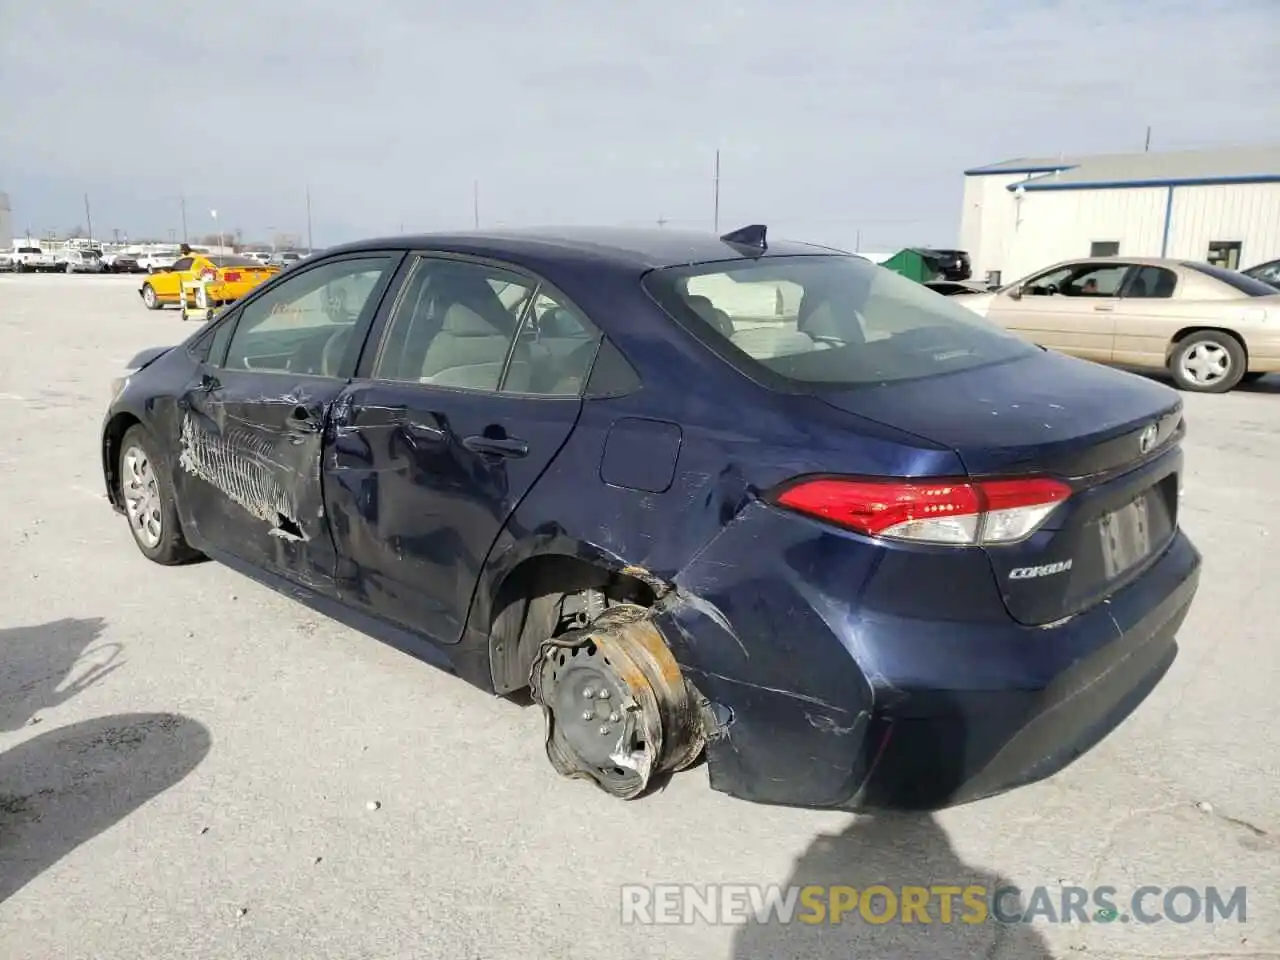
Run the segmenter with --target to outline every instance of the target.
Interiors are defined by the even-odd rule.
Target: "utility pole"
[[[307,225],[308,255],[313,252],[312,218],[311,203],[311,198],[308,184],[306,187],[306,203]]]
[[[1149,124],[1146,129],[1146,135],[1144,148],[1144,152],[1149,152],[1151,140],[1152,129]]]
[[[717,149],[715,153],[715,157],[713,187],[713,204],[714,208],[713,217],[713,229],[718,234],[720,200],[720,151]]]
[[[113,228],[112,232],[113,234],[113,243],[118,246],[120,237],[120,232],[119,228]]]
[[[88,194],[84,193],[84,201],[89,240],[92,243],[94,237],[94,233],[90,206]]]
[[[182,239],[184,244],[189,242],[186,216],[185,197],[180,195],[181,222],[182,224]],[[173,231],[171,229],[171,240]]]
[[[479,183],[477,179],[473,184],[473,221],[475,230],[479,230],[480,221],[479,218]]]

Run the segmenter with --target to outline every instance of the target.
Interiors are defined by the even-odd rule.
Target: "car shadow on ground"
[[[41,711],[54,708],[103,678],[123,664],[117,661],[122,648],[117,644],[92,647],[104,629],[105,621],[99,618],[81,619],[68,618],[35,626],[0,629],[0,733],[13,732],[38,719]],[[95,654],[93,665],[77,671],[77,665],[86,654]]]
[[[62,619],[40,625],[0,630],[0,733],[14,733],[27,728],[41,732],[0,754],[0,903],[80,845],[89,840],[186,776],[209,753],[210,735],[202,725],[184,717],[168,713],[113,715],[50,729],[32,723],[46,719],[41,714],[65,702],[122,666],[120,644],[97,644],[106,622],[94,619]]]
[[[207,755],[212,740],[206,727],[195,721],[173,713],[110,715],[46,731],[0,754],[0,903],[77,848],[187,776]]]
[[[868,922],[856,908],[837,923],[750,923],[735,932],[733,960],[848,960],[862,956],[879,960],[947,960],[983,957],[1010,960],[1053,960],[1053,955],[1039,933],[1026,923],[1002,923],[990,917],[981,922],[964,922],[979,915],[956,895],[950,923],[943,923],[938,897],[932,896],[927,907],[928,922],[902,922],[900,902],[892,919],[882,923]],[[899,898],[904,887],[984,887],[988,897],[1002,887],[1012,887],[1014,882],[961,862],[941,825],[929,814],[881,814],[857,817],[841,833],[816,837],[784,882],[788,886],[852,887],[860,893],[876,885],[887,887]],[[1000,897],[1001,916],[1014,917],[1024,908],[1021,900],[1013,893]],[[887,902],[882,895],[873,899],[872,918],[885,915]],[[798,914],[806,914],[802,901]]]

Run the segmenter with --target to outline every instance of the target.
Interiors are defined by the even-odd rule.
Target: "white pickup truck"
[[[51,272],[62,268],[53,254],[44,252],[39,246],[29,245],[15,246],[10,255],[12,268],[18,272]]]

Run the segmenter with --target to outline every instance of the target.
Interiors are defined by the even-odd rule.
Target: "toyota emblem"
[[[1141,431],[1138,440],[1140,454],[1147,454],[1155,447],[1158,437],[1158,428],[1156,424],[1150,424]]]

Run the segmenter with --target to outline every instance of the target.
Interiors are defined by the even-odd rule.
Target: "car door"
[[[314,587],[331,589],[335,557],[321,490],[320,459],[333,404],[345,387],[381,298],[403,254],[372,253],[333,258],[266,287],[224,317],[210,338],[208,354],[179,398],[175,443],[180,455],[174,471],[177,499],[184,527],[209,547]]]
[[[324,463],[325,509],[330,518],[338,557],[338,590],[347,602],[449,644],[460,640],[475,583],[499,531],[569,437],[581,411],[581,388],[601,340],[598,330],[558,292],[523,271],[484,261],[423,254],[402,266],[403,281],[393,303],[385,303],[355,378],[334,406],[334,428]],[[536,318],[554,311],[555,343],[540,343]]]
[[[1119,292],[1132,265],[1108,260],[1074,263],[1055,267],[1000,293],[994,298],[988,313],[990,319],[1044,347],[1094,361],[1109,362],[1114,356],[1115,312],[1120,301]]]

